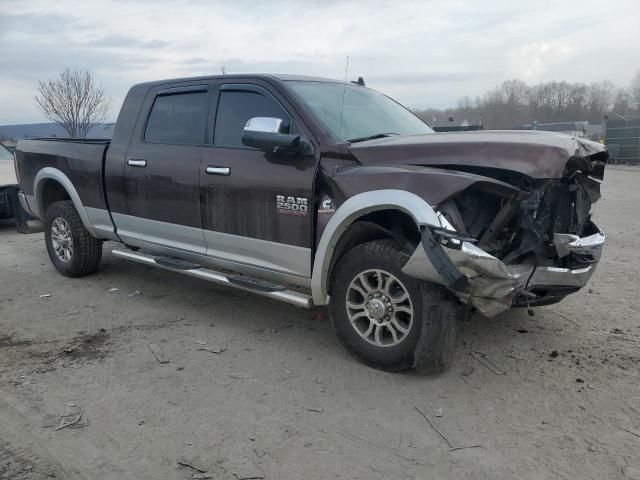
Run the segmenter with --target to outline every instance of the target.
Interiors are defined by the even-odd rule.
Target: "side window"
[[[239,147],[250,148],[243,145],[241,140],[244,127],[249,119],[253,117],[272,117],[281,118],[284,122],[286,131],[291,128],[291,118],[273,98],[251,91],[230,91],[221,90],[216,117],[214,137],[214,145],[224,147]]]
[[[207,93],[203,92],[183,93],[157,96],[151,109],[144,135],[145,141],[157,143],[184,144],[202,144],[204,140],[207,110]]]

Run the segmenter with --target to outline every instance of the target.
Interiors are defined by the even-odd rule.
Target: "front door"
[[[298,133],[301,127],[282,104],[286,103],[264,87],[253,84],[222,84],[214,97],[215,115],[212,145],[205,147],[200,168],[202,208],[202,222],[208,255],[273,272],[309,278],[311,273],[311,258],[313,215],[312,194],[317,161],[314,157],[298,155],[270,154],[243,145],[241,140],[244,127],[249,119],[255,117],[274,117],[282,119],[290,132]]]
[[[125,212],[112,214],[120,237],[128,244],[144,247],[162,246],[195,253],[205,253],[206,249],[201,224],[199,188],[199,173],[209,106],[208,87],[203,85],[163,89],[154,92],[147,98],[143,112],[149,112],[137,121],[141,123],[127,152],[124,168]]]

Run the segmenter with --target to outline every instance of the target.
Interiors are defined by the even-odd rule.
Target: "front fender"
[[[334,213],[324,230],[317,249],[313,265],[311,287],[314,305],[325,305],[329,303],[328,288],[328,273],[335,248],[340,238],[350,225],[359,218],[372,212],[383,210],[396,209],[404,212],[411,216],[418,227],[427,225],[440,226],[437,215],[432,206],[423,199],[416,195],[407,191],[391,189],[383,189],[360,193],[349,198]]]

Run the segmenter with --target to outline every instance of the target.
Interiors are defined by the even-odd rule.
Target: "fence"
[[[609,150],[612,163],[619,163],[636,165],[640,164],[640,117],[631,117],[621,118],[608,116],[610,117],[606,120],[605,143]]]

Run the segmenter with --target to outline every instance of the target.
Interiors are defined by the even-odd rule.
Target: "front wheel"
[[[94,273],[99,267],[102,255],[102,241],[95,238],[88,232],[78,214],[72,201],[66,201],[54,202],[47,211],[45,221],[45,240],[48,253],[51,260],[56,269],[62,274],[69,277],[79,277]]]
[[[330,316],[338,337],[348,350],[369,366],[388,371],[401,371],[413,368],[430,373],[442,371],[450,365],[453,355],[457,326],[456,318],[458,311],[457,306],[443,287],[435,284],[423,282],[403,274],[402,269],[409,257],[393,240],[376,240],[355,247],[346,253],[338,262],[331,290]]]

